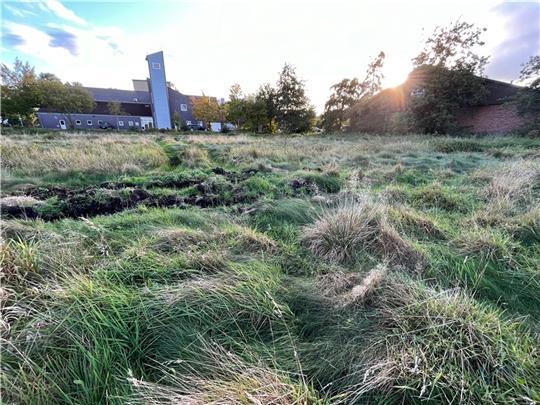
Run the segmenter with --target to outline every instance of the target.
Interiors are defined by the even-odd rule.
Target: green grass
[[[376,135],[257,136],[243,135],[157,135],[31,134],[9,133],[2,145],[2,197],[30,194],[39,202],[23,213],[12,209],[17,199],[2,200],[2,217],[0,253],[3,304],[2,367],[0,378],[5,403],[36,404],[213,403],[220,402],[269,404],[533,403],[540,401],[540,210],[540,139],[501,136],[466,138]]]

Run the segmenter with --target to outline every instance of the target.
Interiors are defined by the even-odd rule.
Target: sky
[[[446,26],[457,20],[466,21],[487,28],[481,53],[492,56],[485,72],[488,77],[505,81],[518,79],[520,67],[529,57],[540,53],[540,1],[463,0],[445,1],[410,0],[406,1],[334,0],[163,0],[69,1],[52,0],[4,1],[1,6],[1,63],[11,64],[16,57],[36,67],[37,72],[52,72],[65,81],[77,81],[86,86],[132,89],[131,78],[147,78],[146,54],[164,50],[166,76],[183,94],[227,97],[232,84],[239,83],[245,93],[253,93],[263,82],[275,83],[284,62],[293,65],[299,77],[305,81],[307,94],[318,111],[322,111],[332,85],[344,78],[363,78],[368,62],[382,50],[386,53],[384,87],[393,87],[404,81],[412,68],[411,59],[419,53],[425,40],[437,26]]]

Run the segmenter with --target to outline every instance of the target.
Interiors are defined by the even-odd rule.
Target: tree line
[[[2,121],[8,119],[13,122],[17,122],[21,125],[35,125],[36,121],[35,112],[39,109],[66,114],[69,121],[71,113],[90,113],[95,107],[92,95],[78,82],[62,82],[58,77],[51,73],[44,73],[36,74],[34,67],[30,66],[28,62],[24,63],[16,58],[12,69],[3,63],[0,69],[2,102]],[[72,121],[69,126],[73,126]]]
[[[305,92],[305,84],[303,80],[299,79],[294,68],[290,64],[285,64],[280,73],[278,80],[274,86],[269,83],[264,84],[253,94],[244,95],[239,84],[235,84],[230,88],[229,100],[221,107],[215,98],[205,96],[192,98],[193,112],[194,116],[207,124],[213,121],[226,121],[234,124],[236,128],[258,133],[274,133],[279,131],[285,133],[299,133],[306,132],[312,129],[316,116],[315,110]]]
[[[437,27],[412,62],[414,68],[409,78],[420,78],[417,88],[408,89],[407,102],[404,108],[397,111],[391,108],[391,90],[382,90],[383,72],[386,54],[382,51],[370,61],[362,78],[343,79],[330,88],[331,94],[324,106],[324,112],[318,118],[305,90],[305,82],[299,78],[294,68],[288,64],[284,65],[275,84],[265,83],[254,93],[245,95],[238,83],[231,86],[228,101],[222,105],[213,97],[204,96],[192,97],[193,115],[207,126],[215,121],[232,123],[237,129],[261,133],[303,133],[312,130],[315,125],[327,132],[391,132],[450,133],[458,131],[457,115],[461,108],[479,105],[487,94],[483,71],[490,58],[479,54],[484,44],[481,36],[487,30],[466,22],[458,21],[447,27]],[[10,118],[25,124],[35,124],[35,112],[39,109],[64,113],[69,119],[69,113],[90,113],[95,107],[92,95],[78,83],[63,83],[52,73],[36,74],[33,67],[16,59],[13,68],[1,65],[2,119]],[[520,115],[532,117],[533,125],[540,125],[540,55],[531,57],[522,67],[520,81],[526,84],[509,103],[513,103]],[[125,114],[120,103],[108,103],[109,113],[114,115]],[[181,116],[177,112],[172,118],[178,128],[182,126]]]

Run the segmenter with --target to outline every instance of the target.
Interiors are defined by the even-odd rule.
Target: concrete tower
[[[145,56],[148,63],[150,80],[149,81],[152,103],[152,110],[154,121],[154,126],[159,129],[170,129],[171,125],[169,103],[166,77],[165,72],[163,52],[161,51]]]

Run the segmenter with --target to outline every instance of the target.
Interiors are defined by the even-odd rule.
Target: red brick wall
[[[519,116],[513,107],[509,105],[491,105],[468,108],[463,110],[457,115],[458,123],[465,128],[473,132],[501,132],[515,130],[523,125],[527,122],[523,117]]]

